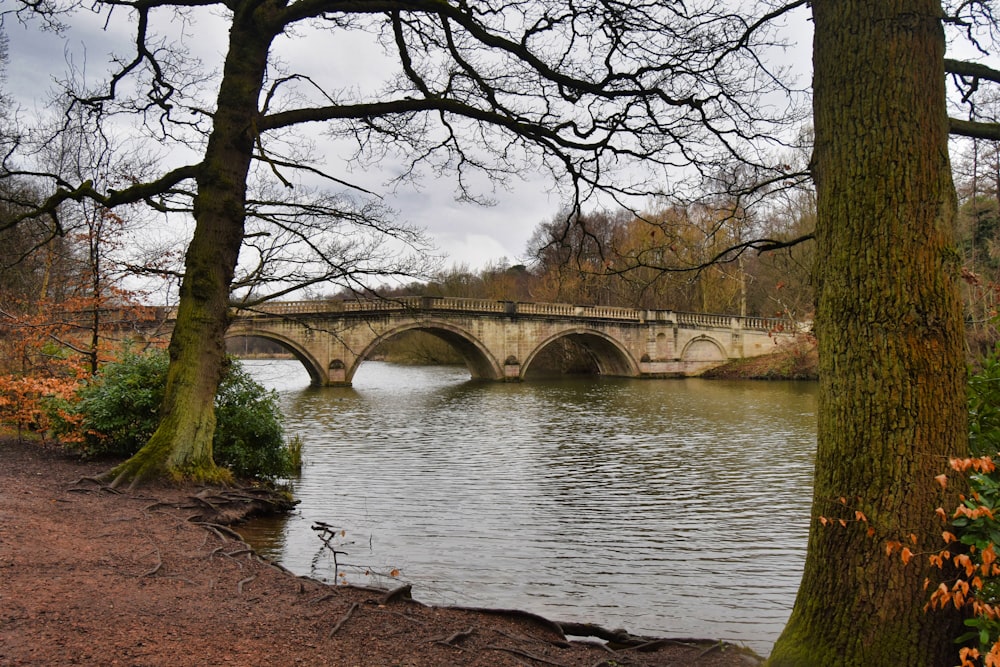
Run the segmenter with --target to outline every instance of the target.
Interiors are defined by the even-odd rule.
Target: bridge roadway
[[[692,376],[731,360],[771,353],[796,339],[788,320],[611,307],[434,297],[408,297],[386,300],[272,302],[250,309],[236,309],[226,337],[251,336],[278,342],[304,364],[314,384],[349,386],[358,367],[379,344],[407,330],[425,331],[451,344],[462,356],[473,378],[494,381],[520,381],[541,350],[560,338],[569,338],[590,353],[601,375],[650,378]]]

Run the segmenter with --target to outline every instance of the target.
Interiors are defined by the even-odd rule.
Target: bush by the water
[[[155,431],[159,420],[158,411],[165,391],[168,363],[166,351],[156,351],[143,354],[128,353],[119,361],[107,365],[77,392],[76,400],[51,406],[63,416],[57,419],[56,435],[76,434],[68,446],[88,456],[131,456],[143,446]],[[276,394],[257,383],[235,359],[229,359],[216,397],[216,430],[213,442],[213,452],[216,463],[230,469],[235,476],[242,478],[272,479],[291,476],[298,468],[298,452],[286,444]]]

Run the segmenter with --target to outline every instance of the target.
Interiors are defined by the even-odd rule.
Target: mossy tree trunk
[[[254,145],[259,95],[263,85],[269,49],[275,34],[267,19],[269,11],[280,9],[284,2],[270,0],[236,3],[225,64],[212,128],[197,178],[197,192],[194,202],[195,230],[187,251],[176,322],[169,347],[170,363],[160,424],[152,438],[137,454],[110,472],[114,485],[162,476],[203,481],[227,481],[228,473],[214,464],[211,445],[215,428],[214,400],[225,361],[224,334],[228,324],[228,307],[231,285],[244,234],[246,183]]]
[[[925,577],[936,577],[923,553],[940,549],[941,523],[934,510],[946,501],[934,477],[947,470],[947,457],[965,454],[967,446],[963,338],[953,234],[955,203],[947,153],[948,127],[945,102],[944,45],[940,3],[932,0],[814,0],[814,170],[818,198],[817,241],[817,331],[820,359],[820,401],[814,499],[805,571],[792,615],[770,658],[770,665],[908,666],[957,664],[957,616],[926,611]],[[889,542],[900,541],[916,555],[905,565],[898,549],[887,556]]]

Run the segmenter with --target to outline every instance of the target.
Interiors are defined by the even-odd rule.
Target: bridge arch
[[[688,341],[682,350],[680,357],[682,361],[689,362],[719,362],[728,360],[728,355],[723,345],[713,337],[706,335],[700,335]]]
[[[264,328],[258,328],[251,326],[244,326],[238,323],[233,323],[225,333],[225,338],[244,337],[254,337],[269,340],[279,344],[304,366],[308,373],[312,384],[320,386],[328,384],[329,376],[328,372],[309,350],[300,343],[294,339]]]
[[[590,353],[601,375],[624,377],[638,377],[641,373],[639,365],[622,342],[607,334],[589,328],[579,327],[567,329],[549,337],[536,346],[522,362],[520,369],[520,378],[523,379],[532,362],[543,349],[560,338],[568,338]]]
[[[477,337],[464,329],[439,320],[418,320],[397,326],[378,335],[356,358],[350,368],[346,369],[346,382],[350,383],[361,364],[380,344],[406,331],[417,330],[430,334],[451,345],[463,359],[474,380],[500,380],[504,378],[503,369],[495,357]]]

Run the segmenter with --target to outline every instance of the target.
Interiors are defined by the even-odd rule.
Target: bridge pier
[[[347,378],[347,371],[345,363],[340,359],[335,359],[330,362],[327,378],[324,384],[327,386],[350,386],[351,382]]]
[[[522,380],[521,371],[521,365],[517,358],[512,355],[505,360],[504,367],[504,373],[503,380],[509,382],[519,382]]]

